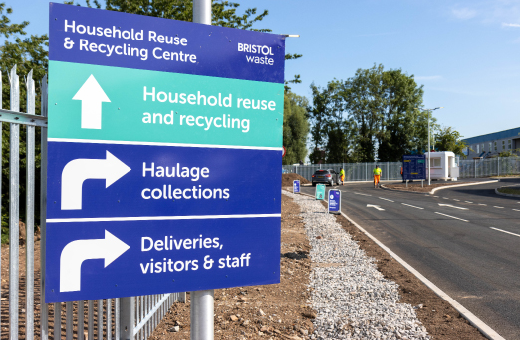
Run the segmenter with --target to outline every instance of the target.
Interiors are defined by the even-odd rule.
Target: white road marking
[[[437,214],[452,218],[466,222],[468,222],[470,221],[466,220],[456,217],[444,214],[439,212],[434,212]]]
[[[438,198],[440,196],[434,196],[432,197]],[[520,202],[519,201],[519,203],[520,203]]]
[[[516,209],[513,209],[511,210],[518,211],[520,212],[520,210]]]
[[[394,202],[395,201],[386,198],[380,197],[379,196],[380,199],[385,200],[390,202]]]
[[[373,195],[367,194],[366,194],[354,192],[354,194],[356,194],[366,196],[371,196]]]
[[[452,200],[456,201],[460,201],[461,200],[455,199]]]
[[[450,198],[444,197],[443,198],[443,199],[447,199],[448,200]]]
[[[465,201],[465,203],[469,203],[472,204],[474,202],[469,201]]]
[[[400,203],[403,205],[411,207],[418,209],[422,209],[421,210],[425,208],[419,207],[418,207],[404,203]]]
[[[377,205],[373,205],[367,204],[367,207],[372,207],[380,211],[384,211],[386,209],[381,208],[379,208],[381,207]]]
[[[505,207],[496,206],[492,206],[496,208],[502,209]]]
[[[513,233],[511,232],[496,228],[492,227],[489,227],[492,229],[503,232],[509,234],[520,237],[520,234]]]
[[[477,205],[483,206],[487,206],[487,204],[483,204],[481,203]]]
[[[454,206],[449,204],[443,204],[439,203],[438,205],[440,206],[444,206],[458,209],[463,210],[468,210],[468,208]]]

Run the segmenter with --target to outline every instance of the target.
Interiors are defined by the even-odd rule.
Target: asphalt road
[[[495,195],[495,187],[520,183],[519,179],[493,183],[439,190],[433,195],[417,193],[406,193],[373,188],[372,183],[359,183],[336,187],[342,191],[342,209],[345,213],[446,293],[464,306],[506,339],[520,339],[520,199]],[[302,192],[314,194],[314,187],[302,187]]]

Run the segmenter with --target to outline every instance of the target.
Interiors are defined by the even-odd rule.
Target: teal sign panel
[[[315,196],[317,200],[324,200],[325,198],[325,185],[323,184],[317,184],[316,187],[316,191]]]
[[[284,88],[283,84],[185,74],[152,71],[54,61],[50,61],[50,72],[53,78],[49,86],[49,119],[54,123],[49,126],[49,138],[93,140],[224,145],[279,148],[282,143]]]

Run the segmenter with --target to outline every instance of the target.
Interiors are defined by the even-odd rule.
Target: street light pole
[[[432,185],[431,184],[431,162],[430,158],[431,156],[430,137],[430,112],[431,110],[426,111],[428,112],[428,186]]]
[[[427,111],[428,113],[428,118],[427,116],[428,124],[428,186],[432,185],[431,184],[431,157],[430,152],[431,154],[430,139],[430,112],[438,109],[442,109],[444,107],[437,107],[433,109],[425,109],[422,111]],[[414,108],[417,109],[422,110],[419,108]]]

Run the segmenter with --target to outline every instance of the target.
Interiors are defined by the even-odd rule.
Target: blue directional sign
[[[315,196],[317,200],[325,200],[326,191],[325,186],[324,184],[317,184],[316,187]]]
[[[45,302],[101,299],[275,283],[280,282],[281,182],[271,175],[279,166],[282,156],[285,38],[282,36],[50,3],[49,108]],[[262,186],[251,185],[251,176],[263,178]]]
[[[426,160],[425,155],[403,155],[403,180],[426,180]]]
[[[341,211],[341,191],[336,189],[330,189],[328,195],[328,213],[333,212],[340,213]]]
[[[294,180],[293,183],[293,193],[300,193],[300,180]]]

